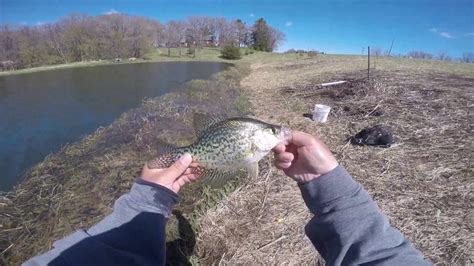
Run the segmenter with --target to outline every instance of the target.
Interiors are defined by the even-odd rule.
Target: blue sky
[[[53,22],[64,16],[74,12],[95,15],[110,12],[118,12],[155,18],[163,22],[173,19],[183,19],[192,15],[222,16],[231,19],[239,18],[251,24],[259,17],[263,17],[273,26],[286,33],[287,41],[279,48],[279,52],[290,48],[303,49],[314,49],[328,53],[359,54],[366,45],[388,49],[392,40],[395,40],[392,53],[405,53],[411,50],[421,50],[436,54],[442,50],[454,57],[460,57],[463,52],[474,52],[474,0],[362,0],[288,1],[274,0],[242,1],[220,0],[174,0],[170,1],[118,0],[0,0],[0,23],[24,24],[33,25],[38,23]]]

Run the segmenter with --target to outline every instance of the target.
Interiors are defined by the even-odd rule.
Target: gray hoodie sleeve
[[[300,185],[300,189],[305,202],[311,212],[315,215],[305,228],[307,235],[328,265],[353,265],[366,264],[389,265],[431,265],[423,257],[399,231],[390,225],[386,216],[382,214],[375,203],[359,183],[355,182],[342,166],[338,166],[336,169],[308,183]]]
[[[113,212],[98,223],[87,230],[79,230],[54,243],[52,250],[32,258],[23,264],[28,266],[37,265],[116,265],[120,264],[159,265],[164,264],[165,238],[165,226],[173,205],[179,201],[179,196],[175,193],[166,188],[138,178],[133,185],[130,192],[120,197],[115,203]]]

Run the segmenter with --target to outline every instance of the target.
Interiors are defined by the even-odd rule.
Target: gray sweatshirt
[[[389,224],[388,220],[379,210],[377,206],[360,184],[354,181],[341,165],[332,171],[310,182],[299,186],[306,204],[315,217],[306,225],[306,233],[328,265],[351,265],[366,264],[389,265],[430,265],[423,257],[400,232]],[[80,230],[54,243],[54,249],[26,261],[24,265],[163,265],[165,261],[165,225],[173,205],[178,202],[180,196],[165,188],[138,178],[130,191],[116,201],[113,213],[88,230]]]

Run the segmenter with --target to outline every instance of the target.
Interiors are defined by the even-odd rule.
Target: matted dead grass
[[[473,179],[472,158],[474,138],[472,134],[473,119],[472,112],[474,93],[474,66],[436,62],[390,59],[379,59],[370,84],[365,80],[364,59],[351,57],[334,57],[321,59],[280,63],[266,62],[252,65],[252,74],[241,82],[253,103],[255,116],[270,122],[288,124],[291,128],[319,135],[328,145],[351,174],[367,189],[394,226],[401,230],[432,263],[446,265],[462,265],[474,263],[473,245]],[[198,253],[205,264],[245,265],[262,264],[318,264],[323,262],[304,234],[303,228],[311,216],[304,205],[296,185],[271,166],[271,160],[264,162],[268,169],[260,178],[233,193],[222,203],[207,213],[201,222],[201,231],[197,243]],[[389,149],[350,146],[346,141],[349,136],[368,126],[384,123],[392,129],[397,143]],[[333,107],[327,124],[316,124],[302,116],[316,103],[328,104]],[[321,89],[318,84],[342,79],[349,80],[347,84]]]

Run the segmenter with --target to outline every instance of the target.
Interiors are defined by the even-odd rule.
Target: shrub
[[[317,51],[312,50],[308,52],[308,56],[311,58],[315,57],[316,55],[317,57]]]
[[[221,50],[221,54],[223,58],[228,59],[240,59],[241,57],[240,49],[237,47],[232,45],[228,45],[222,48],[224,49]]]

